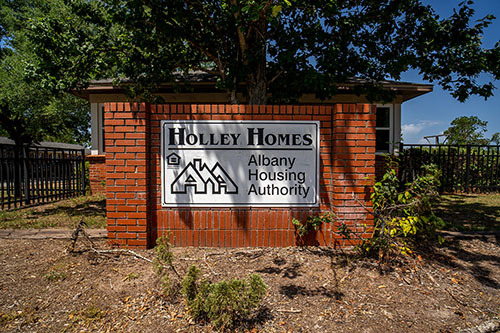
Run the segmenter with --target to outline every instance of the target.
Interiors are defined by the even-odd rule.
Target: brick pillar
[[[149,234],[151,227],[151,221],[148,217],[149,213],[149,202],[148,198],[150,157],[149,152],[149,105],[144,103],[107,103],[104,107],[106,166],[107,178],[106,182],[108,239],[110,243],[130,247],[150,247],[151,238]]]
[[[334,111],[333,120],[334,133],[333,142],[334,151],[333,160],[334,165],[333,170],[334,205],[336,209],[338,221],[347,225],[354,231],[360,233],[365,232],[361,237],[370,237],[373,230],[373,217],[366,209],[371,210],[370,199],[370,188],[373,184],[373,179],[375,175],[376,106],[365,104],[337,104]],[[340,239],[338,241],[342,246],[357,245],[359,241]],[[365,230],[364,224],[368,225]],[[361,204],[365,205],[364,209]]]
[[[89,155],[85,157],[89,163],[89,176],[90,190],[92,194],[101,193],[105,193],[106,171],[105,159],[105,155]]]

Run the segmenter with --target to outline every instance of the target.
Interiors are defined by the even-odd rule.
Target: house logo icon
[[[179,155],[175,153],[171,153],[171,154],[167,156],[167,165],[172,166],[179,166],[180,162],[180,158],[181,159]]]
[[[196,194],[238,194],[238,187],[223,168],[218,162],[210,169],[206,163],[202,163],[202,159],[193,159],[181,172],[175,179],[171,185],[171,193],[178,194],[184,194],[188,192],[188,188],[192,188]]]

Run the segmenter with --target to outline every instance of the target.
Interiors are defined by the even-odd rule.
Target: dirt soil
[[[176,268],[184,272],[192,264],[196,264],[203,272],[205,277],[213,281],[230,278],[243,278],[252,273],[259,273],[269,288],[260,307],[249,320],[240,321],[233,331],[266,332],[455,332],[487,322],[497,322],[500,315],[500,239],[448,240],[443,248],[432,249],[403,265],[380,266],[375,260],[351,260],[333,250],[317,248],[239,249],[174,248]],[[85,242],[79,242],[79,252],[71,254],[64,251],[70,241],[58,240],[0,240],[0,262],[2,269],[0,281],[0,332],[212,332],[210,324],[192,321],[180,297],[170,300],[163,297],[151,263],[128,255],[94,253]],[[153,250],[136,251],[145,257],[154,258]],[[103,249],[108,248],[104,241],[98,241],[96,246]]]

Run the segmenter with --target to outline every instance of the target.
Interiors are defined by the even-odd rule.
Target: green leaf
[[[273,17],[277,17],[282,9],[282,6],[280,5],[275,5],[277,6],[273,6],[272,11],[272,15]]]
[[[338,93],[337,85],[350,77],[363,77],[365,82],[353,86],[353,93],[366,96],[372,102],[392,101],[397,96],[376,83],[388,77],[397,78],[409,68],[417,69],[426,80],[439,85],[460,101],[475,95],[489,98],[496,89],[492,80],[477,80],[478,76],[496,78],[500,61],[500,44],[488,49],[482,44],[481,37],[493,18],[490,14],[475,21],[474,10],[468,2],[459,5],[454,15],[441,19],[430,6],[423,5],[421,1],[376,1],[330,1],[320,2],[301,0],[273,1],[268,15],[261,15],[268,1],[240,1],[238,6],[226,1],[182,1],[178,0],[146,2],[140,1],[94,1],[35,0],[31,1],[6,1],[2,8],[1,37],[14,50],[24,56],[31,67],[26,78],[52,93],[86,87],[92,80],[128,78],[130,82],[128,92],[143,99],[150,98],[161,83],[173,82],[172,72],[209,69],[219,78],[217,88],[234,96],[244,93],[249,104],[294,104],[306,93],[314,93],[319,99],[328,99]],[[393,171],[382,182],[392,182],[396,175]],[[8,48],[2,43],[0,57],[8,53]],[[241,85],[253,78],[259,78],[254,85]],[[286,10],[286,20],[275,19]],[[269,85],[268,78],[277,78]],[[184,82],[178,83],[185,88]]]

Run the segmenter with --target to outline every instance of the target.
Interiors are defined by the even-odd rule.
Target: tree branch
[[[284,73],[287,71],[283,69],[284,70],[279,71],[274,77],[269,80],[267,84],[268,86],[270,85]]]
[[[246,38],[242,30],[242,27],[240,23],[239,24],[240,18],[240,11],[239,9],[234,12],[234,17],[237,24],[237,30],[238,38],[242,54],[243,65],[248,65],[248,60],[247,55],[248,47]],[[231,4],[233,4],[236,8],[238,5],[237,0],[231,0]]]

